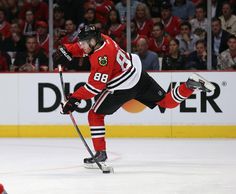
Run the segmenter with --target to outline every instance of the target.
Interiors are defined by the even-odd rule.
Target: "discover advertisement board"
[[[234,98],[236,95],[236,72],[200,72],[198,73],[215,84],[216,88],[215,92],[207,93],[197,91],[188,99],[175,109],[164,109],[157,106],[155,109],[151,110],[138,102],[134,100],[130,101],[124,105],[115,113],[106,117],[106,122],[108,125],[129,126],[195,126],[236,126],[235,112],[236,106],[236,102]],[[60,81],[58,73],[21,73],[19,74],[9,73],[0,74],[1,99],[0,104],[1,109],[0,114],[0,127],[8,125],[14,126],[29,125],[72,125],[68,116],[60,114],[60,103],[62,99]],[[167,91],[171,88],[187,80],[192,72],[154,72],[149,74]],[[68,93],[72,92],[87,81],[89,73],[63,73],[66,91]],[[74,116],[78,119],[79,125],[87,125],[87,114],[92,105],[95,100],[91,100],[83,101]]]

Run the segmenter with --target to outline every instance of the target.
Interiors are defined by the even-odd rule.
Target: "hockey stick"
[[[70,111],[69,115],[74,126],[74,127],[78,133],[84,145],[91,156],[99,168],[104,173],[108,173],[113,172],[113,168],[109,166],[102,166],[95,157],[88,145],[83,136],[73,116],[71,112]],[[62,91],[63,97],[65,102],[67,100],[65,92],[65,88],[63,78],[62,72],[62,68],[61,65],[58,65],[59,75],[60,73],[60,79]]]

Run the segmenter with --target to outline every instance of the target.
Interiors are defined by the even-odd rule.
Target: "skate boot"
[[[194,74],[190,76],[186,83],[187,87],[194,90],[195,89],[196,89],[206,92],[210,92],[215,90],[215,86],[210,82],[205,79],[199,75],[195,73]]]
[[[104,165],[106,160],[107,160],[107,156],[106,151],[97,151],[95,155],[94,156],[100,164]],[[85,158],[84,160],[84,164],[85,168],[92,168],[90,169],[98,168],[97,164],[96,163],[92,157],[88,158]]]

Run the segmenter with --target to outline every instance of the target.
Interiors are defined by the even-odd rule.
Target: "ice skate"
[[[106,166],[105,161],[107,160],[107,156],[106,151],[97,151],[95,155],[94,156],[101,165]],[[88,168],[93,169],[98,168],[98,167],[95,161],[92,157],[88,158],[85,158],[84,160],[84,164],[85,168]]]
[[[186,83],[187,87],[194,90],[195,89],[196,89],[206,92],[210,92],[215,90],[215,86],[210,82],[205,79],[199,75],[195,73],[194,74],[190,76]]]

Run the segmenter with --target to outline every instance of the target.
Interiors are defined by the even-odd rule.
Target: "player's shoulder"
[[[110,36],[103,34],[102,33],[102,37],[105,43],[110,46],[115,46],[116,43],[115,42]]]
[[[92,61],[93,66],[95,66],[99,67],[99,68],[108,66],[109,62],[114,61],[116,56],[117,50],[114,42],[109,36],[105,35],[102,34],[103,40],[104,38],[104,42],[101,46],[101,47],[96,50],[95,51],[92,56],[92,58],[90,58],[93,62]]]
[[[115,40],[111,40],[113,39],[108,36],[103,34],[102,35],[104,42],[99,49],[96,50],[96,53],[105,53],[109,54],[110,52],[110,55],[113,51],[117,50],[118,45],[116,45],[118,44],[113,41]]]

